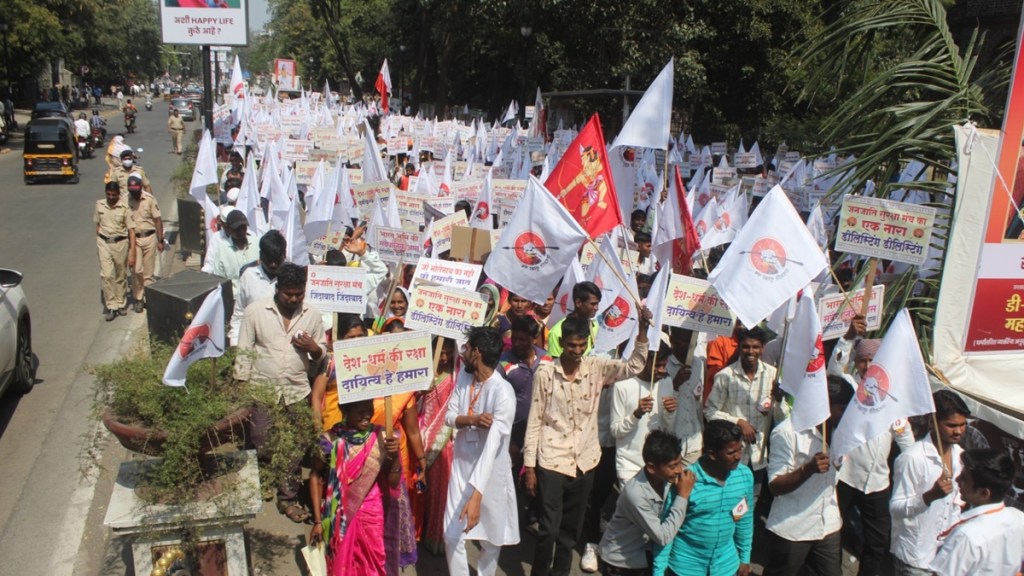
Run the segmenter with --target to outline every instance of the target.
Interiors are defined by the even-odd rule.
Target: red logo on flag
[[[525,265],[533,267],[539,266],[545,262],[547,258],[546,254],[547,248],[543,239],[538,235],[532,232],[527,231],[519,235],[516,239],[514,245],[514,251],[517,259]]]
[[[629,317],[630,309],[630,303],[619,295],[604,315],[604,323],[609,328],[617,328],[626,322]]]
[[[752,247],[749,254],[750,260],[757,271],[767,276],[777,276],[783,272],[787,263],[787,255],[784,246],[778,241],[771,237],[763,237],[755,242]]]
[[[568,312],[568,307],[569,293],[564,293],[558,301],[558,305],[562,313],[565,314]]]
[[[815,348],[809,361],[806,370],[807,373],[814,373],[824,368],[825,364],[825,360],[822,336],[819,334],[816,339]]]
[[[178,354],[182,359],[186,359],[191,354],[203,346],[210,336],[210,326],[207,324],[202,324],[197,326],[191,327],[186,330],[178,347]]]
[[[868,407],[876,406],[882,403],[888,395],[890,384],[889,376],[881,365],[873,364],[868,369],[863,380],[858,387],[856,394],[857,401],[862,405]]]
[[[474,213],[473,218],[479,220],[485,220],[490,218],[491,214],[489,210],[489,205],[485,202],[479,202]]]
[[[714,226],[716,230],[722,231],[726,230],[730,227],[731,223],[731,218],[728,211],[726,211],[716,220]]]
[[[702,237],[706,234],[708,226],[705,221],[701,220],[696,223],[695,227],[698,235]]]

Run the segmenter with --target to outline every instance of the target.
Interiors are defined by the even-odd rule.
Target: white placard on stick
[[[430,258],[421,258],[414,272],[413,281],[414,286],[421,282],[431,285],[441,285],[459,289],[472,291],[476,290],[479,278],[482,271],[482,265],[476,264],[441,260]]]
[[[366,269],[359,267],[349,267],[318,265],[312,265],[308,267],[305,301],[322,312],[334,312],[362,314],[366,309]]]

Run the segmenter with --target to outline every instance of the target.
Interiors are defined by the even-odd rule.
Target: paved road
[[[81,184],[22,184],[20,141],[14,140],[11,153],[0,156],[0,266],[21,270],[26,275],[24,286],[32,311],[33,342],[39,365],[35,389],[24,397],[12,393],[0,400],[0,460],[4,473],[0,488],[0,574],[45,574],[100,573],[95,570],[78,571],[84,567],[78,561],[90,503],[108,497],[94,490],[96,474],[81,474],[80,459],[88,437],[97,427],[90,417],[93,383],[86,366],[110,360],[130,349],[129,332],[143,324],[143,315],[131,313],[108,324],[101,318],[100,289],[92,213],[95,200],[102,198],[104,163],[100,157],[83,161]],[[170,141],[165,131],[166,114],[159,100],[150,113],[143,108],[138,118],[139,131],[126,139],[131,146],[144,148],[143,162],[165,215],[173,217],[173,200],[167,182],[180,157],[170,154]],[[119,114],[108,120],[111,134],[123,127]],[[98,527],[87,526],[92,534]]]

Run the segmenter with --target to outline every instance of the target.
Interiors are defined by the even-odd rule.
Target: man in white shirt
[[[937,576],[985,575],[1012,576],[1019,573],[1024,557],[1024,514],[1018,509],[1006,506],[1003,501],[1014,481],[1016,469],[1008,452],[991,449],[965,450],[961,455],[963,470],[956,480],[961,496],[968,506],[957,523],[939,536],[944,539],[937,554],[931,563],[930,570]]]
[[[240,210],[231,210],[224,222],[224,227],[228,235],[228,240],[218,246],[214,259],[212,273],[230,279],[232,283],[233,299],[237,301],[240,274],[243,267],[248,264],[257,260],[259,255],[257,238],[249,229],[247,218]]]
[[[818,576],[838,576],[842,575],[840,533],[842,524],[835,487],[836,473],[823,449],[822,429],[834,430],[853,395],[853,391],[842,378],[833,376],[828,379],[828,391],[831,414],[827,421],[810,429],[798,431],[793,428],[791,419],[784,420],[771,434],[771,452],[768,465],[769,488],[774,497],[765,527],[771,534],[770,544],[771,556],[763,572],[764,576],[795,576],[805,566],[808,574]]]
[[[877,576],[883,567],[891,564],[889,549],[891,534],[891,518],[888,507],[891,497],[889,457],[894,440],[902,452],[914,444],[913,434],[905,419],[901,419],[890,427],[888,432],[858,447],[844,457],[838,475],[839,481],[837,488],[840,510],[844,519],[852,507],[857,507],[863,527],[863,548],[859,555],[858,576]],[[834,365],[830,362],[830,373],[837,371],[855,388],[866,372],[881,344],[881,339],[861,339],[867,328],[861,315],[852,320],[850,331],[843,337],[833,353]],[[854,362],[846,362],[846,358],[852,358]]]
[[[615,464],[619,486],[623,485],[637,474],[645,465],[642,451],[645,439],[651,431],[660,430],[671,432],[677,407],[677,402],[671,380],[667,377],[666,366],[671,352],[669,347],[662,343],[656,354],[650,352],[644,369],[638,376],[617,382],[613,386],[611,408],[610,431],[615,441]]]
[[[449,574],[456,576],[469,576],[465,540],[477,540],[481,548],[477,569],[479,576],[493,576],[497,570],[500,547],[519,543],[518,511],[509,450],[511,430],[516,408],[515,393],[510,384],[496,370],[503,346],[501,335],[496,328],[478,327],[468,333],[462,356],[464,370],[459,374],[446,413],[445,424],[458,430],[454,442],[454,453],[445,511],[445,545]]]
[[[749,465],[755,473],[755,482],[759,481],[757,473],[768,465],[763,457],[764,453],[763,446],[770,431],[772,402],[771,397],[772,385],[776,376],[776,369],[762,362],[761,358],[767,334],[759,327],[741,330],[738,335],[738,360],[727,366],[715,375],[713,387],[704,409],[705,420],[726,420],[740,426],[746,445],[743,463]]]
[[[965,431],[969,409],[959,396],[948,390],[939,390],[933,394],[938,431],[932,430],[896,459],[894,466],[892,499],[889,506],[892,519],[891,551],[894,557],[894,576],[931,576],[930,565],[937,551],[939,535],[959,521],[961,504],[959,489],[953,481],[961,471],[960,455],[963,450],[958,444]],[[926,416],[921,419],[930,427],[931,418]]]
[[[251,303],[260,300],[270,298],[274,295],[277,271],[284,262],[287,251],[287,241],[278,230],[270,230],[259,240],[259,260],[244,266],[240,272],[238,297],[235,302],[230,325],[229,337],[231,345],[237,345],[238,335],[245,309]]]
[[[80,113],[78,119],[74,122],[76,137],[88,138],[91,133],[91,128],[85,113]]]
[[[666,369],[676,392],[677,404],[673,433],[680,437],[684,467],[689,467],[701,457],[703,445],[702,436],[704,427],[703,416],[703,388],[707,341],[706,333],[694,333],[686,329],[671,327],[669,336],[672,353],[669,358]],[[692,337],[697,339],[690,366],[686,362]]]

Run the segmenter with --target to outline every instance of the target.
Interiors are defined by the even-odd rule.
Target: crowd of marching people
[[[231,343],[254,354],[238,354],[234,370],[237,381],[270,381],[293,418],[271,424],[258,413],[252,416],[251,438],[259,453],[279,426],[310,426],[300,407],[310,406],[320,436],[309,451],[308,508],[297,460],[290,480],[277,487],[277,509],[296,523],[310,523],[309,541],[324,543],[329,574],[397,574],[424,553],[446,556],[450,574],[470,574],[467,546],[477,546],[476,574],[495,574],[502,549],[533,539],[532,575],[569,575],[578,551],[581,570],[609,575],[750,575],[755,547],[763,554],[765,575],[841,575],[844,546],[859,559],[859,574],[1017,575],[1024,553],[1024,513],[1003,504],[1018,471],[1007,452],[966,442],[970,409],[957,394],[945,388],[933,392],[934,412],[885,424],[885,432],[836,459],[829,450],[837,426],[858,394],[883,341],[869,338],[865,316],[854,316],[845,335],[824,345],[828,414],[808,427],[793,423],[793,396],[779,387],[781,336],[767,325],[736,325],[731,334],[721,335],[660,324],[659,279],[679,269],[652,250],[657,194],[613,232],[636,257],[627,272],[636,291],[635,331],[608,347],[607,287],[591,278],[559,282],[538,298],[484,273],[477,287],[489,302],[488,322],[474,327],[459,341],[434,335],[437,364],[429,390],[349,403],[337,383],[347,367],[331,350],[334,342],[404,331],[416,288],[408,261],[396,267],[382,261],[373,236],[358,217],[346,218],[341,244],[296,262],[287,222],[263,232],[276,210],[244,203],[244,180],[257,165],[239,152],[221,185],[220,232],[214,235],[203,268],[231,279],[235,304],[229,332]],[[323,314],[306,301],[307,265],[314,263],[366,269],[368,309],[362,314]],[[601,176],[587,172],[591,149],[579,145],[579,178],[551,195],[572,198],[574,185],[583,190],[582,222],[592,224],[615,200]],[[432,156],[382,151],[395,162],[385,174],[396,191],[421,186]],[[480,216],[480,202],[459,198],[453,209],[465,211],[469,223]],[[707,256],[689,275],[706,278],[721,250]],[[422,258],[450,259],[448,250],[433,253],[428,241]],[[687,180],[699,183],[714,164],[710,162]],[[523,171],[549,171],[542,161]]]

